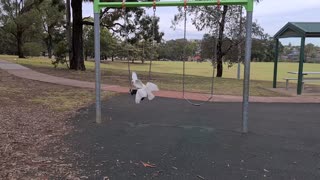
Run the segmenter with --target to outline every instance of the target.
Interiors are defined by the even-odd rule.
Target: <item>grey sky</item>
[[[288,22],[320,22],[320,0],[303,0],[305,1],[297,0],[264,0],[258,4],[255,4],[254,13],[254,21],[257,21],[264,29],[267,34],[273,35],[283,26]],[[165,33],[164,39],[175,39],[183,37],[182,24],[175,29],[170,28],[173,17],[177,12],[177,7],[158,7],[157,10],[157,14],[160,18],[160,30]],[[190,22],[188,22],[187,29],[187,33],[188,39],[201,39],[203,34],[207,32],[204,31],[200,32],[193,27]],[[93,12],[92,3],[84,3],[83,12],[85,16],[93,16]],[[294,44],[298,44],[300,39],[292,38],[287,39],[283,39],[282,42],[286,44],[290,42]],[[307,43],[310,42],[320,45],[320,38],[315,38],[311,39],[307,39]],[[146,11],[151,14],[152,10],[150,9]]]

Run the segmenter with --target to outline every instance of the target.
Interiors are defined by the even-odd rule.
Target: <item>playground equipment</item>
[[[214,81],[215,67],[214,60],[213,57],[211,62],[212,64],[212,69],[211,84],[211,88],[210,95],[207,100],[202,102],[203,103],[195,103],[191,101],[185,97],[185,62],[187,57],[186,56],[186,45],[184,46],[183,55],[183,72],[182,87],[183,98],[190,104],[194,106],[199,106],[208,102],[213,98],[214,94],[213,90],[214,88]],[[187,14],[187,6],[185,2],[184,7],[184,40],[186,44],[187,42],[186,34]],[[220,4],[218,4],[217,9],[219,12],[220,10]],[[215,61],[217,57],[217,52],[215,50]],[[215,46],[213,47],[216,47],[216,43]],[[219,23],[218,26],[219,28]],[[186,0],[185,1],[186,3]]]
[[[130,62],[129,53],[127,53],[127,57],[128,71],[129,87],[130,87],[129,91],[131,95],[135,95],[137,93],[137,89],[136,88],[132,86],[131,80],[134,80],[132,79],[131,78],[131,74],[132,76]],[[154,0],[153,7],[152,27],[152,47],[154,48],[155,34],[155,30],[156,22],[155,24],[156,14],[156,5],[155,7],[156,0]],[[128,23],[128,18],[126,12],[126,7],[124,6],[122,6],[122,11],[124,20],[125,28],[126,26],[127,21]],[[154,57],[152,57],[149,61],[149,66],[148,81],[152,80],[151,79],[151,75],[152,63]],[[125,42],[128,43],[128,37],[129,33],[130,32],[126,31]],[[123,0],[123,5],[125,2],[125,0]]]
[[[249,96],[249,91],[250,69],[251,50],[252,44],[252,24],[253,4],[253,0],[204,0],[164,1],[155,1],[151,2],[147,1],[139,2],[124,2],[126,1],[118,2],[100,2],[100,0],[94,0],[94,23],[95,45],[95,61],[96,81],[95,85],[96,95],[96,122],[101,124],[101,84],[100,61],[100,12],[102,8],[120,8],[127,7],[125,8],[144,7],[153,7],[176,6],[194,6],[231,5],[241,5],[245,7],[247,12],[246,33],[245,58],[243,94],[242,119],[242,132],[247,133],[248,131],[248,118]]]

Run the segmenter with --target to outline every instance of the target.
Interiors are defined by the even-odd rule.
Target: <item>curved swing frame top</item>
[[[249,96],[250,65],[251,56],[252,38],[252,20],[253,8],[254,4],[253,0],[201,0],[167,1],[154,1],[132,2],[100,2],[100,0],[94,0],[94,21],[95,49],[95,64],[96,80],[95,84],[96,96],[96,122],[101,124],[101,83],[100,60],[100,15],[101,9],[106,8],[117,8],[152,7],[178,6],[197,6],[230,5],[241,5],[245,7],[247,11],[246,34],[245,57],[244,66],[245,64],[244,73],[243,93],[242,110],[242,132],[247,134],[248,130],[248,118]]]

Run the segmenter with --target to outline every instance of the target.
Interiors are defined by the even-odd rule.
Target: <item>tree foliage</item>
[[[26,1],[18,0],[0,0],[0,23],[1,35],[4,39],[3,43],[7,45],[1,48],[2,53],[13,54],[17,54],[21,58],[28,56],[39,56],[41,53],[46,51],[51,58],[52,54],[52,50],[55,44],[62,40],[64,35],[63,29],[62,27],[64,23],[64,0],[24,0]]]
[[[146,12],[141,8],[132,8],[124,10],[120,8],[106,8],[100,12],[100,18],[101,26],[106,28],[113,32],[123,37],[126,33],[123,32],[128,32],[131,34],[139,34],[139,28],[136,28],[137,22],[139,25],[141,19]],[[87,18],[82,19],[82,1],[76,0],[72,0],[71,4],[73,11],[73,29],[72,42],[73,48],[72,50],[71,69],[80,70],[85,70],[84,62],[83,57],[83,41],[82,37],[83,33],[83,25],[93,25],[93,21],[87,21]],[[131,38],[131,45],[137,42],[137,38]],[[119,23],[119,20],[125,19],[127,25]],[[138,0],[129,0],[126,2],[135,2]]]
[[[101,27],[100,34],[100,44],[101,54],[101,58],[106,59],[108,58],[106,57],[112,57],[116,55],[119,48],[118,46],[117,48],[117,40],[114,36],[113,38],[112,36],[108,29],[102,28]],[[84,29],[84,49],[85,59],[87,59],[87,57],[94,57],[94,30],[92,26],[85,26]]]
[[[63,34],[63,28],[62,28],[65,23],[64,17],[65,13],[65,5],[63,0],[45,0],[41,5],[40,9],[41,13],[41,17],[43,30],[42,38],[46,46],[48,54],[48,56],[51,60],[52,54],[52,52],[54,44],[55,38],[56,40],[55,34]]]
[[[182,61],[184,57],[185,58],[195,56],[198,50],[197,46],[198,46],[197,42],[189,41],[187,41],[183,39],[178,39],[176,40],[170,40],[166,42],[160,44],[158,52],[159,52],[159,59],[165,59]]]
[[[16,48],[16,52],[20,58],[24,58],[23,46],[25,42],[29,41],[37,35],[39,31],[38,26],[39,28],[39,18],[41,18],[39,11],[39,5],[45,0],[24,0],[26,1],[20,0],[0,0],[0,22],[2,30],[7,33],[8,38],[15,40]]]
[[[242,8],[239,9],[238,6],[229,6],[225,5],[221,8],[217,8],[217,6],[190,7],[187,8],[187,17],[193,16],[191,19],[192,24],[200,31],[205,30],[209,31],[209,33],[217,39],[216,48],[215,46],[216,51],[213,48],[212,53],[216,52],[218,58],[216,59],[217,65],[217,77],[222,77],[223,71],[223,62],[224,58],[234,47],[243,42],[244,34],[245,30],[240,31],[239,27],[240,28],[246,28],[239,25],[239,17],[242,17]],[[173,22],[174,26],[184,20],[184,12],[183,8],[179,8],[179,13],[175,15]],[[240,18],[242,25],[246,18]],[[258,24],[254,23],[254,26],[258,27]],[[253,32],[254,35],[256,32]]]

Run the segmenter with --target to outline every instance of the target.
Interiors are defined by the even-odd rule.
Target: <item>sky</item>
[[[255,4],[253,15],[253,21],[257,22],[263,28],[265,33],[267,33],[272,36],[279,30],[288,22],[320,22],[320,0],[262,0],[262,2]],[[176,7],[158,7],[156,11],[156,15],[161,18],[159,23],[160,27],[160,30],[165,33],[164,38],[165,40],[183,38],[183,26],[182,22],[174,29],[171,28],[171,22],[175,14],[178,12]],[[197,31],[190,21],[188,21],[187,26],[187,39],[201,39],[203,35],[207,31]],[[83,10],[83,16],[93,16],[93,7],[92,3],[84,3]],[[301,39],[295,38],[285,38],[280,40],[284,44],[292,43],[294,45],[299,45]],[[320,38],[307,38],[305,43],[313,43],[320,46]],[[146,9],[147,13],[152,14],[152,8]]]

